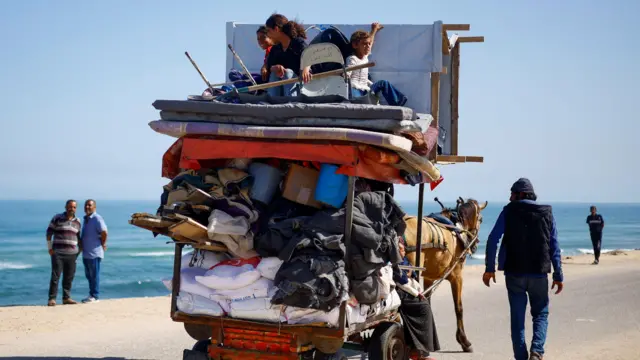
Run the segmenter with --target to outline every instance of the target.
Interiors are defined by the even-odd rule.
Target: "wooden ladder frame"
[[[444,24],[442,27],[442,49],[443,55],[450,55],[452,59],[451,69],[443,68],[442,73],[446,74],[451,71],[451,130],[449,136],[451,136],[451,154],[447,155],[437,155],[437,142],[428,157],[437,164],[447,164],[473,162],[482,163],[485,159],[481,156],[461,156],[458,152],[458,143],[459,113],[458,108],[459,86],[460,60],[460,45],[463,43],[480,43],[484,42],[484,36],[479,36],[461,37],[456,34],[449,38],[448,31],[470,31],[470,24]],[[435,126],[439,131],[439,112],[440,90],[440,72],[435,72],[431,74],[431,113]]]

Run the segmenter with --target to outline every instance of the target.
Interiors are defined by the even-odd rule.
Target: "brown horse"
[[[450,283],[452,291],[457,321],[457,328],[456,339],[465,352],[473,352],[472,345],[467,338],[464,330],[462,296],[463,276],[462,272],[466,256],[456,264],[457,259],[461,256],[470,241],[476,241],[482,220],[481,211],[485,209],[488,203],[480,205],[476,200],[470,199],[465,202],[460,198],[457,205],[457,227],[464,230],[459,237],[449,228],[440,225],[433,221],[423,219],[422,236],[422,252],[420,264],[416,264],[417,226],[417,217],[408,217],[404,219],[407,226],[404,237],[406,242],[407,258],[413,265],[425,268],[422,274],[424,281],[424,289],[428,288],[435,281],[445,277],[447,271],[454,267],[446,278]],[[443,207],[442,215],[450,219],[455,219],[453,211]],[[472,245],[471,252],[475,252],[476,245]]]

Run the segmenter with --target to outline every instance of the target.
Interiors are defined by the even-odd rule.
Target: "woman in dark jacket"
[[[421,295],[422,289],[415,277],[413,271],[409,272],[400,270],[398,266],[394,266],[393,275],[401,301],[400,312],[403,321],[405,333],[405,340],[408,346],[416,350],[419,354],[417,359],[422,360],[434,360],[429,356],[431,352],[440,350],[436,327],[430,303],[430,298],[426,298]],[[406,252],[403,244],[400,241],[399,246],[400,253],[404,257],[403,265],[411,265],[406,258]]]
[[[303,26],[293,21],[289,21],[284,15],[278,14],[273,14],[266,20],[267,35],[276,45],[273,46],[267,59],[267,69],[269,72],[269,82],[293,78],[297,76],[302,78],[303,82],[308,83],[311,79],[310,67],[301,70],[300,62],[302,53],[306,48],[306,33]],[[295,84],[290,84],[267,89],[268,93],[273,96],[293,96],[297,95]]]

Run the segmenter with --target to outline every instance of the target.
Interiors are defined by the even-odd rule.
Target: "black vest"
[[[552,206],[513,201],[504,208],[505,222],[505,231],[503,239],[503,245],[506,251],[506,256],[504,270],[505,272],[525,274],[542,274],[551,272],[551,260],[549,251],[552,220]]]

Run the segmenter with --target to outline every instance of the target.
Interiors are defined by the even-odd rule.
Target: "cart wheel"
[[[210,338],[212,333],[212,328],[209,326],[198,324],[184,323],[184,328],[188,335],[194,339],[198,341],[202,340],[206,340]]]
[[[209,339],[205,340],[200,340],[195,343],[192,349],[194,351],[205,353],[208,353],[208,347],[211,343],[211,340]]]
[[[406,346],[404,336],[404,330],[401,324],[393,322],[379,324],[375,329],[370,341],[368,348],[368,358],[371,360],[406,360]]]
[[[348,358],[340,351],[334,354],[325,354],[318,350],[315,350],[313,360],[347,360]]]

